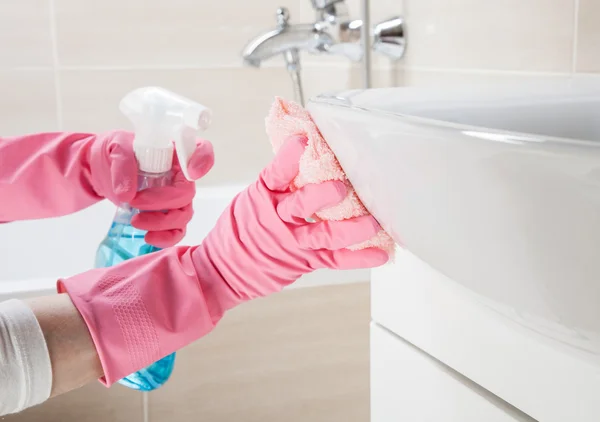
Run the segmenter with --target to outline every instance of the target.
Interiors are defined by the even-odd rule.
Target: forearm
[[[85,208],[102,199],[95,191],[91,183],[89,155],[96,136],[91,134],[69,133],[44,133],[8,138],[0,138],[0,222],[54,217],[68,214]]]
[[[17,412],[44,402],[50,397],[72,390],[98,378],[102,375],[97,355],[86,326],[69,298],[65,294],[32,299],[27,301],[11,300],[0,303],[0,373],[2,380],[0,384],[0,416]]]
[[[35,298],[25,301],[33,311],[43,332],[51,362],[53,380],[50,396],[53,397],[78,388],[101,377],[102,369],[94,344],[84,321],[66,293],[58,295]]]

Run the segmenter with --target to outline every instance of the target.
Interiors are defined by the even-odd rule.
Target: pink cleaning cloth
[[[333,180],[343,181],[348,189],[348,195],[340,204],[317,213],[317,219],[338,221],[370,214],[359,198],[334,154],[324,139],[308,111],[296,103],[277,97],[266,119],[266,131],[276,153],[286,140],[292,135],[305,135],[308,139],[308,144],[305,151],[300,160],[300,170],[292,185],[293,190],[298,189],[308,184],[316,184]],[[376,236],[365,242],[351,246],[350,250],[358,250],[370,247],[375,247],[385,250],[393,259],[395,247],[395,242],[387,232],[381,230]]]

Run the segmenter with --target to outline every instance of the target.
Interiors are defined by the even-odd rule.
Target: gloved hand
[[[288,140],[271,163],[261,174],[258,180],[235,198],[202,244],[196,247],[177,247],[132,259],[113,267],[98,269],[58,282],[58,291],[67,293],[84,319],[92,336],[104,370],[104,382],[109,385],[175,351],[210,332],[226,310],[244,301],[277,292],[303,275],[320,268],[346,269],[376,267],[388,261],[388,254],[380,249],[348,250],[344,247],[369,239],[377,233],[379,226],[371,216],[344,221],[309,223],[304,220],[319,210],[336,204],[345,197],[345,186],[337,181],[307,186],[293,193],[288,186],[298,172],[299,160],[306,144],[306,138],[295,137]]]
[[[344,248],[371,239],[380,230],[380,226],[371,215],[342,221],[325,221],[310,223],[305,220],[317,212],[340,203],[347,195],[345,184],[339,181],[331,181],[316,185],[308,185],[294,192],[290,191],[290,184],[298,173],[300,158],[306,146],[307,140],[303,135],[289,138],[269,166],[263,170],[257,181],[234,199],[205,240],[192,255],[196,270],[200,277],[211,279],[211,290],[205,292],[210,299],[206,303],[212,306],[211,315],[220,317],[223,312],[244,301],[273,293],[292,283],[302,276],[315,270],[327,268],[345,270],[380,266],[389,260],[388,254],[382,250],[374,248],[352,251]]]
[[[172,183],[168,186],[137,191],[138,168],[133,149],[134,133],[117,131],[97,138],[91,146],[89,154],[90,182],[97,195],[106,198],[117,205],[129,204],[133,207],[145,212],[135,215],[132,220],[132,225],[139,229],[148,231],[145,237],[146,242],[160,248],[170,247],[179,242],[184,236],[186,227],[193,215],[192,201],[195,195],[195,183],[187,180],[182,173],[180,164],[174,154],[172,173]],[[197,147],[188,164],[189,173],[195,180],[203,177],[214,165],[214,156],[212,144],[205,140],[197,142]]]
[[[0,223],[7,222],[63,216],[86,208],[105,198],[118,205],[128,203],[139,209],[153,211],[135,217],[132,223],[138,228],[150,231],[145,238],[149,243],[161,248],[175,244],[184,236],[185,228],[192,215],[192,199],[195,193],[195,185],[184,178],[178,162],[174,159],[173,186],[137,191],[137,164],[133,151],[133,133],[117,131],[100,135],[81,133],[43,133],[0,139]],[[196,179],[205,175],[212,167],[214,160],[212,145],[207,141],[200,141],[188,164],[189,173]]]

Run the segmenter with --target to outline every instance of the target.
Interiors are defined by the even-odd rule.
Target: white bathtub
[[[115,208],[110,202],[104,201],[94,206],[75,214],[60,218],[4,224],[0,224],[0,300],[15,297],[27,297],[51,293],[55,293],[54,286],[57,278],[71,275],[88,270],[92,267],[96,249],[109,227]],[[246,185],[227,185],[218,187],[199,188],[194,203],[195,215],[182,244],[199,244],[215,223],[218,217],[232,199]],[[294,287],[314,285],[364,281],[369,279],[369,271],[318,271],[300,280]]]

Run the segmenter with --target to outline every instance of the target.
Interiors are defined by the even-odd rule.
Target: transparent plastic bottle
[[[146,243],[144,239],[146,231],[137,229],[131,225],[132,217],[140,211],[125,205],[118,208],[108,233],[100,245],[96,253],[95,268],[109,267],[135,257],[159,251],[160,249]],[[174,369],[175,352],[145,368],[130,375],[118,382],[132,389],[143,391],[150,391],[160,387],[169,379]],[[163,173],[155,174],[141,171],[138,176],[138,186],[139,190],[155,187],[162,187],[171,183],[171,171]]]
[[[210,124],[212,113],[208,108],[194,101],[159,87],[144,87],[132,91],[122,99],[119,105],[120,110],[133,124],[135,134],[133,148],[140,171],[138,175],[138,190],[154,187],[162,187],[171,183],[171,168],[175,152],[186,180],[193,181],[188,172],[187,165],[196,147],[196,138],[199,132],[206,130]],[[135,228],[131,225],[131,219],[139,211],[125,204],[118,208],[107,235],[98,248],[95,263],[95,267],[109,267],[139,256],[155,252],[159,249],[146,243],[144,239],[146,232]],[[174,368],[175,352],[153,364],[126,377],[118,382],[130,388],[143,391],[149,391],[161,387],[169,378]]]
[[[95,262],[95,268],[111,267],[132,258],[154,252],[160,249],[146,243],[144,239],[146,231],[137,229],[131,225],[131,220],[139,211],[130,207],[126,204],[117,208],[115,216],[107,235],[101,243],[97,251]],[[152,187],[160,187],[167,186],[170,182],[171,176],[171,172],[156,174],[141,172],[138,176],[138,186],[140,191]]]

